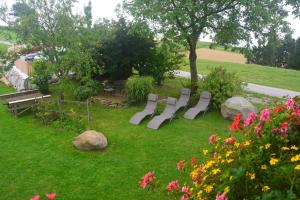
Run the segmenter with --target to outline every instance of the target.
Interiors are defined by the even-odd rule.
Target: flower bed
[[[167,194],[182,200],[193,199],[214,199],[218,200],[235,199],[300,199],[300,134],[300,98],[289,99],[284,105],[279,105],[262,110],[258,115],[251,113],[243,122],[240,117],[240,114],[236,115],[234,121],[229,127],[230,132],[243,135],[241,140],[237,141],[234,136],[227,138],[223,138],[215,134],[209,137],[209,142],[212,146],[211,150],[203,150],[206,160],[199,163],[195,157],[189,162],[182,160],[177,163],[177,169],[186,173],[189,177],[190,181],[181,183],[177,180],[169,182],[166,187]],[[149,188],[154,189],[160,187],[157,179],[153,172],[149,172],[143,178],[139,185],[144,189]]]

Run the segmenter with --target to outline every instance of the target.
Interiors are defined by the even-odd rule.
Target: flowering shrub
[[[190,182],[171,181],[166,187],[166,190],[182,200],[195,199],[202,199],[206,200],[253,199],[259,200],[272,199],[300,199],[300,98],[290,99],[283,105],[279,105],[262,110],[258,115],[251,113],[243,122],[238,114],[232,123],[229,127],[230,132],[243,135],[238,142],[235,137],[223,138],[215,134],[209,137],[208,141],[212,146],[211,150],[203,150],[203,153],[206,157],[205,161],[199,163],[195,157],[189,162],[182,160],[177,163],[177,169],[184,172],[189,176]],[[155,186],[154,180],[151,184]]]

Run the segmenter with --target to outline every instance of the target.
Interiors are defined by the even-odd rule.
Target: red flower
[[[191,166],[195,166],[197,163],[197,158],[196,157],[192,157],[191,162]]]
[[[37,194],[36,196],[30,199],[31,200],[39,200],[40,198],[39,194],[38,196]]]
[[[262,126],[258,125],[255,127],[255,131],[258,137],[261,137],[261,127]]]
[[[49,200],[54,200],[56,196],[56,194],[54,193],[50,194],[46,194],[46,198]]]
[[[279,113],[284,109],[283,106],[279,105],[278,105],[274,107],[273,110],[274,113],[277,114]]]
[[[152,183],[156,178],[154,175],[154,172],[149,172],[147,173],[143,176],[141,181],[139,181],[140,188],[141,186],[144,190],[147,186],[147,185]]]
[[[218,136],[215,134],[211,135],[209,138],[209,142],[212,144],[216,143],[218,140]]]
[[[225,144],[232,145],[234,145],[235,141],[235,137],[233,136],[230,137],[224,140]]]
[[[239,113],[235,115],[233,123],[229,126],[230,131],[236,131],[241,129],[241,120],[242,122],[241,117],[241,113]]]

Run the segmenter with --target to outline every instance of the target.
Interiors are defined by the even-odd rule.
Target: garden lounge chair
[[[186,88],[183,88],[181,91],[181,95],[178,101],[177,102],[176,106],[176,110],[177,112],[180,108],[185,107],[186,107],[190,98],[191,90]]]
[[[158,129],[163,122],[167,120],[172,120],[176,112],[176,99],[174,98],[168,97],[167,102],[166,108],[165,109],[160,115],[155,117],[148,123],[147,127],[153,129]]]
[[[132,124],[137,125],[146,117],[150,115],[151,116],[153,116],[155,113],[157,105],[158,100],[158,96],[154,94],[149,94],[148,97],[147,104],[144,110],[135,114],[130,120],[129,122]]]
[[[203,92],[202,92],[198,103],[195,107],[191,108],[184,114],[184,118],[192,120],[193,119],[201,112],[205,113],[208,109],[208,107],[210,103],[211,97],[211,93],[206,91],[205,91]]]

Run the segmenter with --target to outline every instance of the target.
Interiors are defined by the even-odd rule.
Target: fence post
[[[61,103],[61,99],[58,97],[57,101],[59,114],[60,120],[62,119],[62,112]]]

